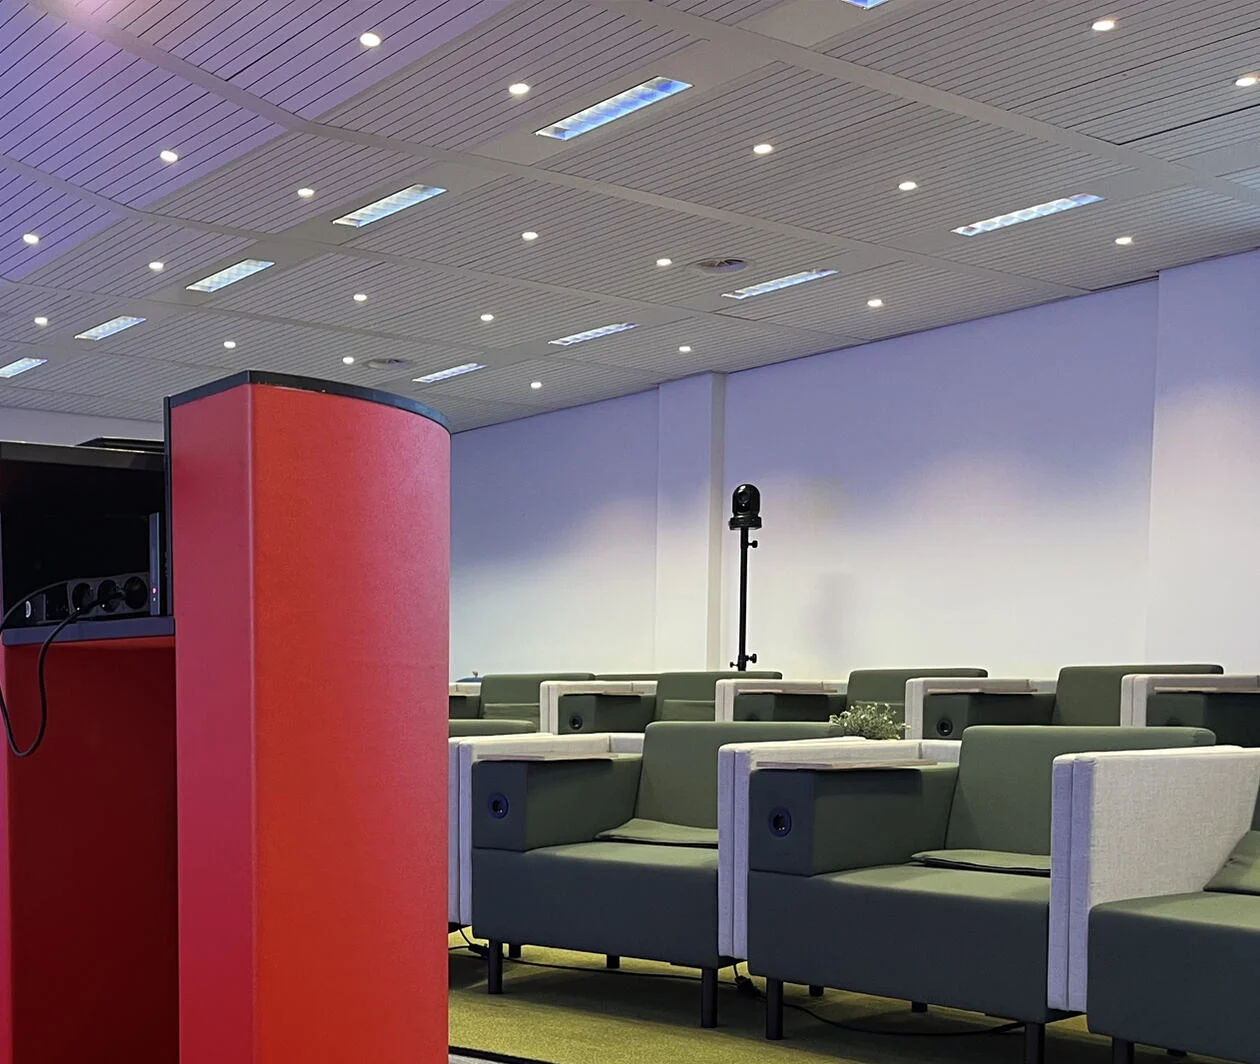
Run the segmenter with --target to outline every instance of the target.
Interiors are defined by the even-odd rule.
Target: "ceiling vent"
[[[734,257],[720,257],[701,260],[693,264],[694,268],[705,273],[724,274],[736,272],[744,269],[748,264],[746,260]]]
[[[377,370],[398,369],[402,369],[407,367],[411,364],[408,360],[401,358],[374,358],[366,361],[364,365],[369,368]]]

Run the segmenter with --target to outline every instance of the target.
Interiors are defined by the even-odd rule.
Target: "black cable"
[[[38,736],[32,745],[24,750],[18,746],[6,702],[0,689],[0,714],[9,748],[16,757],[25,758],[35,751],[41,743],[46,727],[46,703],[41,706],[41,723]],[[67,582],[63,580],[46,585],[31,592],[21,598],[0,617],[0,632],[2,632],[18,609],[24,606],[36,595],[65,586]],[[42,658],[43,651],[41,651],[41,674],[40,679],[41,697],[43,693]],[[79,615],[74,611],[67,620],[71,620]],[[63,622],[55,634],[66,624]]]
[[[801,1005],[785,1002],[784,1007],[800,1012],[826,1025],[854,1033],[879,1036],[910,1037],[972,1037],[982,1035],[1005,1034],[1022,1028],[1026,1025],[1021,1020],[976,1030],[956,1031],[901,1031],[873,1029],[827,1018]],[[698,978],[682,974],[646,972],[623,969],[613,969],[530,961],[518,958],[512,964],[555,970],[673,980],[695,983],[700,982]],[[739,973],[737,962],[731,965],[735,973],[735,982],[722,981],[720,985],[735,988],[745,995],[750,994],[760,999],[762,995],[750,978]],[[485,957],[487,948],[472,942],[461,927],[460,932],[467,945],[450,947],[454,950],[466,948],[479,957]]]

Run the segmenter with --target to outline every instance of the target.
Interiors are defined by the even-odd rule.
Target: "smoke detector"
[[[746,260],[736,257],[715,257],[701,260],[693,264],[693,268],[706,273],[723,274],[736,272],[744,269],[748,264]]]

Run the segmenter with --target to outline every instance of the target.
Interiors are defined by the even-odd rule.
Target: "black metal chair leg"
[[[766,1030],[765,1035],[768,1040],[781,1040],[783,1036],[783,1029],[784,1007],[783,1001],[784,985],[780,979],[767,978],[766,985],[765,1005],[766,1009]]]
[[[503,945],[501,941],[489,940],[488,945],[488,955],[487,992],[491,995],[503,994]]]
[[[814,985],[810,984],[808,988],[809,996],[817,998],[818,997],[822,997],[824,993],[824,988],[820,985]]]
[[[717,1024],[717,1006],[718,968],[703,968],[701,982],[701,1028],[714,1028]]]
[[[1112,1058],[1113,1064],[1134,1064],[1135,1058],[1135,1047],[1133,1042],[1118,1038],[1112,1038]]]
[[[522,954],[522,945],[515,943],[509,943],[507,950],[507,955],[509,959],[519,959]]]
[[[1187,1051],[1177,1049],[1166,1049],[1166,1054],[1172,1057],[1187,1057]]]
[[[926,1013],[928,1010],[928,1004],[925,1002],[915,1001],[911,1003],[911,1008],[913,1013]]]
[[[1025,1023],[1024,1052],[1024,1064],[1044,1064],[1045,1058],[1045,1023]]]
[[[619,969],[621,964],[621,958],[617,955],[606,955],[606,967],[609,969]]]

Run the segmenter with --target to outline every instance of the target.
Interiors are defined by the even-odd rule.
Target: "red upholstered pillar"
[[[449,555],[449,435],[435,414],[395,396],[302,379],[250,372],[171,400],[170,428],[177,699],[181,1064],[426,1064],[447,1059],[445,797]]]

